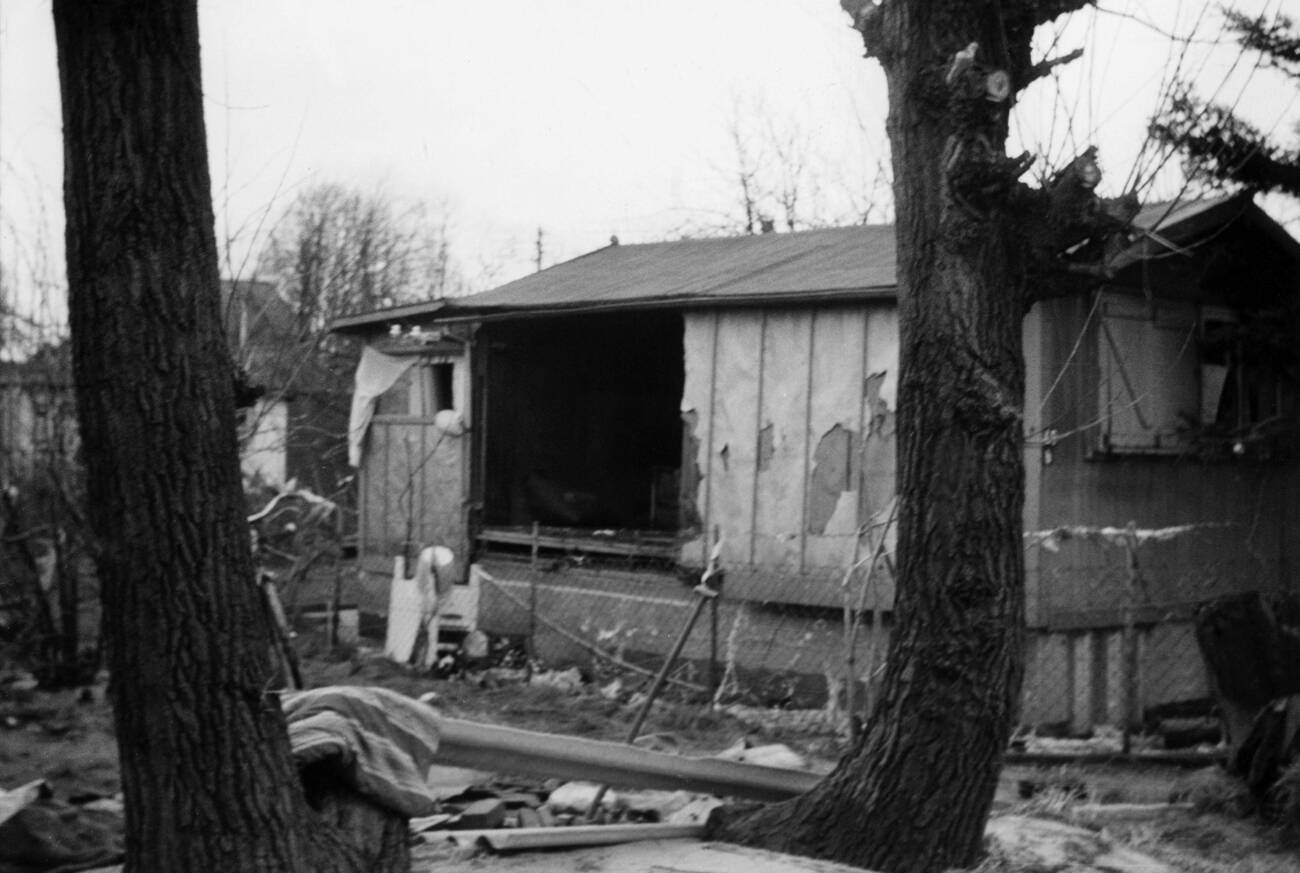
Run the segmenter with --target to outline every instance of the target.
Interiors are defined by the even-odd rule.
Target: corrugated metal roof
[[[509,313],[665,306],[696,307],[753,303],[892,297],[896,291],[894,226],[875,225],[723,238],[609,246],[478,294],[406,306],[340,320],[336,329],[355,330],[379,323],[427,319],[436,312],[436,320],[483,317]],[[1134,226],[1173,240],[1204,225],[1232,221],[1246,212],[1268,224],[1274,223],[1245,195],[1146,205],[1135,219]],[[1146,241],[1140,240],[1120,257],[1117,267],[1147,255]]]
[[[859,226],[790,233],[610,246],[487,291],[453,301],[449,308],[456,311],[611,306],[622,304],[734,302],[745,298],[821,295],[849,295],[891,291],[895,284],[893,227],[886,226]]]
[[[1250,203],[1249,197],[1244,198],[1244,202],[1237,197],[1227,195],[1210,198],[1186,200],[1164,201],[1146,204],[1141,207],[1133,222],[1134,227],[1155,232],[1169,229],[1238,199],[1237,207],[1244,210]]]

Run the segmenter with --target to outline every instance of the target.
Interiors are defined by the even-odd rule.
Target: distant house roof
[[[223,309],[228,341],[237,364],[243,368],[252,382],[277,396],[339,390],[340,376],[328,368],[316,351],[312,342],[301,333],[294,307],[280,295],[274,282],[251,280],[223,280],[221,284]]]
[[[292,340],[296,334],[296,319],[292,306],[278,294],[274,283],[260,280],[226,280],[221,281],[222,304],[226,328],[232,343],[237,347],[250,344],[272,346]]]
[[[332,328],[342,331],[363,331],[385,323],[491,317],[495,315],[607,310],[625,308],[741,306],[754,303],[815,302],[891,298],[896,294],[894,226],[876,225],[710,239],[694,239],[635,245],[612,245],[478,294],[414,304],[339,319]],[[1149,204],[1134,219],[1134,242],[1112,264],[1117,270],[1175,244],[1199,237],[1207,230],[1247,216],[1300,253],[1300,246],[1244,194],[1183,202]]]

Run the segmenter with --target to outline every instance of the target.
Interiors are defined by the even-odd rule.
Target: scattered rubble
[[[1062,822],[1016,815],[995,818],[990,821],[986,833],[991,855],[1005,861],[1010,869],[1065,871],[1069,873],[1181,873],[1151,856],[1113,843],[1102,833]]]
[[[581,671],[576,667],[572,667],[566,670],[538,672],[534,673],[528,681],[533,685],[553,687],[565,692],[573,693],[582,689],[584,682]]]
[[[10,791],[0,790],[0,870],[78,870],[119,861],[124,856],[124,821],[121,798],[100,798],[92,795],[84,804],[57,798],[52,788],[43,780],[35,780]]]

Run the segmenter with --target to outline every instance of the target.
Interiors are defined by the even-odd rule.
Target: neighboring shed
[[[0,488],[23,483],[35,474],[43,474],[52,463],[70,463],[75,456],[78,443],[74,397],[72,391],[69,352],[66,343],[44,347],[25,361],[0,361]]]
[[[843,575],[854,559],[859,529],[887,518],[894,489],[894,432],[898,351],[893,227],[855,227],[735,238],[610,246],[478,295],[356,316],[335,327],[368,338],[372,348],[415,362],[405,382],[381,396],[362,448],[362,551],[381,574],[395,552],[439,537],[520,597],[565,593],[576,620],[672,625],[685,594],[674,574],[679,567],[702,565],[714,533],[722,539],[729,603],[788,604],[833,661]],[[1069,525],[1217,524],[1144,558],[1150,606],[1143,613],[1153,652],[1173,632],[1168,656],[1152,657],[1153,669],[1186,670],[1191,650],[1184,617],[1201,595],[1256,585],[1290,587],[1296,554],[1295,367],[1282,355],[1257,355],[1248,331],[1268,332],[1278,349],[1295,345],[1297,244],[1245,196],[1142,210],[1130,245],[1113,258],[1114,277],[1094,291],[1038,304],[1026,320],[1026,531]],[[1126,584],[1121,555],[1085,542],[1068,542],[1056,553],[1028,552],[1028,623],[1034,629],[1030,671],[1061,670],[1068,680],[1030,682],[1034,721],[1108,714],[1115,693],[1113,639]],[[469,430],[446,432],[433,417],[444,400]],[[894,593],[887,579],[865,606],[888,614]],[[1183,675],[1169,695],[1196,696],[1199,679]],[[520,617],[502,605],[502,629],[519,629]],[[795,668],[817,674],[817,657],[807,657]],[[665,646],[642,635],[637,645]]]
[[[345,454],[349,388],[355,356],[330,354],[319,346],[317,332],[301,322],[293,306],[280,295],[274,283],[254,279],[222,282],[224,314],[232,357],[259,394],[251,407],[240,412],[241,466],[246,479],[256,479],[269,486],[278,487],[293,479],[302,487],[351,504],[350,473]]]
[[[344,451],[350,374],[337,376],[325,370],[300,340],[295,313],[271,283],[255,280],[221,281],[223,311],[232,357],[251,383],[262,391],[252,407],[241,413],[241,467],[246,477],[258,477],[267,484],[278,486],[295,477],[302,485],[327,494],[338,490],[340,481],[350,475]],[[68,342],[42,348],[25,361],[0,361],[0,476],[9,482],[30,474],[35,457],[53,450],[61,457],[74,458],[77,441],[75,402]]]

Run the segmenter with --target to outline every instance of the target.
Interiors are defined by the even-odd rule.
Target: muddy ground
[[[999,785],[995,813],[1023,812],[1089,826],[1189,873],[1300,873],[1300,857],[1275,831],[1234,814],[1234,800],[1220,780],[1174,768],[1082,767],[1008,766]],[[623,693],[607,697],[609,676],[575,689],[520,684],[511,674],[477,674],[444,680],[425,678],[378,658],[349,651],[327,652],[306,642],[303,663],[307,685],[362,684],[380,685],[415,697],[432,692],[448,716],[549,732],[622,742],[638,707],[628,698],[640,681],[627,681]],[[48,780],[59,797],[113,796],[119,790],[111,714],[101,684],[81,689],[0,696],[0,788],[10,789],[39,777]],[[771,727],[756,726],[699,705],[668,701],[655,708],[641,735],[657,734],[659,746],[689,754],[712,754],[746,737],[758,744],[782,742],[828,768],[843,750],[840,738],[827,732],[782,729],[777,718]],[[1194,800],[1200,809],[1169,811],[1155,818],[1089,820],[1092,804],[1159,804],[1171,799]],[[1000,873],[1039,873],[1040,869],[993,857],[984,867]],[[1020,797],[1025,781],[1041,787],[1035,798]]]

